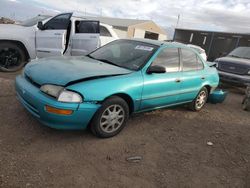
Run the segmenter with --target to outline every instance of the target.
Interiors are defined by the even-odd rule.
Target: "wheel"
[[[99,137],[103,138],[107,138],[112,137],[118,134],[124,127],[126,123],[129,116],[129,108],[127,103],[121,98],[117,96],[114,96],[109,98],[103,102],[101,107],[100,108],[96,113],[93,118],[90,125],[90,128],[93,134]]]
[[[199,111],[203,108],[207,101],[208,97],[208,91],[206,87],[203,87],[199,92],[197,96],[190,105],[189,108],[194,111]]]
[[[244,99],[242,103],[242,106],[243,110],[248,111],[250,110],[250,101],[247,97],[245,98]]]
[[[24,50],[18,45],[13,43],[7,42],[4,42],[0,43],[0,70],[3,71],[8,72],[12,72],[20,70],[25,64],[26,58],[27,60]]]

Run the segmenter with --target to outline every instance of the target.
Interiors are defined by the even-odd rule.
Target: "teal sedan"
[[[89,126],[95,136],[104,138],[111,137],[119,133],[124,127],[129,117],[132,113],[136,113],[188,103],[190,108],[195,111],[201,110],[205,105],[209,95],[218,86],[219,80],[218,74],[216,69],[208,66],[196,51],[182,44],[156,41],[143,39],[133,40],[128,40],[122,39],[110,43],[98,49],[86,56],[70,57],[54,57],[35,60],[27,64],[22,75],[17,76],[16,81],[16,90],[18,99],[25,108],[43,124],[56,129],[84,129]]]

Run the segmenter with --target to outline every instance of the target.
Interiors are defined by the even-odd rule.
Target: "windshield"
[[[27,27],[34,26],[35,25],[40,21],[42,21],[51,17],[52,16],[44,15],[39,15],[30,19],[28,19],[22,22],[21,25]]]
[[[88,55],[90,57],[94,59],[98,60],[111,64],[128,69],[133,70],[139,70],[146,62],[152,55],[154,52],[158,47],[158,46],[151,44],[138,41],[128,40],[117,40],[115,41],[110,43],[100,48]]]
[[[228,56],[239,58],[241,58],[250,59],[250,47],[239,47],[235,49],[230,53],[229,54]]]

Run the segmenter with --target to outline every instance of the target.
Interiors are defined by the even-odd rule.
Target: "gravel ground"
[[[250,113],[241,110],[242,90],[236,89],[230,89],[230,93],[224,104],[209,104],[199,113],[189,111],[183,106],[140,114],[132,116],[124,130],[118,136],[108,139],[97,139],[88,131],[57,131],[43,126],[30,115],[19,103],[16,99],[14,89],[14,80],[15,74],[0,74],[0,187],[105,187],[202,187],[250,187]],[[130,162],[125,159],[134,156],[139,156],[143,158],[137,163]],[[210,147],[206,142],[213,142]]]

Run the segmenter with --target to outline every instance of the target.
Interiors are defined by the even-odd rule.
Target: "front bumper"
[[[21,76],[17,76],[15,86],[16,88],[17,98],[28,111],[43,124],[49,127],[57,129],[68,129],[72,130],[77,129],[85,129],[88,125],[91,119],[100,106],[100,104],[90,103],[82,103],[78,104],[74,103],[64,103],[56,101],[55,99],[41,92],[40,89],[28,82],[24,77],[20,75]],[[48,105],[52,107],[62,109],[73,110],[73,113],[70,115],[61,115],[49,113],[45,110],[45,105]]]
[[[218,70],[218,71],[220,78],[221,81],[227,82],[239,85],[248,85],[250,82],[250,74],[249,76],[245,75],[239,75],[225,72],[221,71]]]

